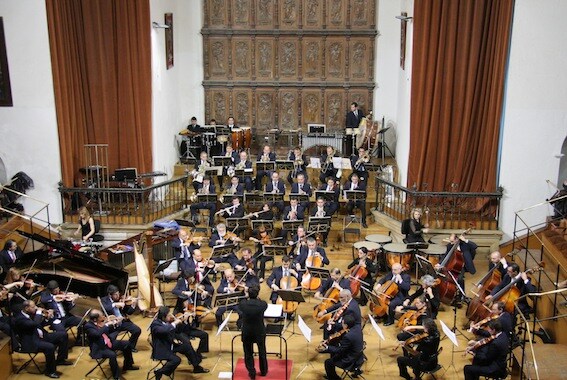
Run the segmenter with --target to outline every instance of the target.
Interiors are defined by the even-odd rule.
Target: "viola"
[[[327,348],[329,344],[334,342],[340,338],[344,335],[349,332],[349,328],[343,328],[343,329],[331,335],[330,335],[328,339],[322,341],[316,349],[317,352],[324,352]]]
[[[416,310],[410,310],[403,314],[401,318],[398,320],[397,327],[401,329],[405,328],[404,327],[412,325],[413,326],[417,325],[419,318],[427,314],[427,306],[425,306],[420,309]]]
[[[418,334],[406,339],[402,345],[403,347],[410,355],[415,356],[419,355],[421,353],[411,346],[415,344],[428,337],[429,335],[428,333],[424,332],[425,333]]]
[[[477,341],[471,341],[467,346],[463,355],[464,357],[468,353],[469,353],[473,354],[475,350],[476,350],[481,347],[488,344],[493,341],[497,337],[495,336],[491,336],[479,340]]]

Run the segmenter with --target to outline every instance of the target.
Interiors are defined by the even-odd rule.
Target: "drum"
[[[203,141],[203,145],[212,146],[216,144],[216,134],[213,132],[204,132],[202,135]]]
[[[366,240],[370,242],[379,243],[382,247],[385,243],[386,244],[393,242],[391,237],[387,235],[376,234],[366,235],[365,240]]]
[[[243,147],[245,149],[251,149],[252,137],[251,127],[241,127],[241,128],[243,131],[244,136]]]
[[[233,128],[231,134],[231,138],[232,146],[235,151],[237,151],[243,148],[244,140],[244,131],[240,128]]]
[[[357,148],[363,147],[367,149],[372,149],[376,143],[376,139],[379,125],[377,121],[373,122],[367,121],[371,125],[366,125],[366,123],[361,122],[360,130],[360,134],[357,140]]]
[[[356,251],[362,247],[366,247],[368,250],[368,257],[373,261],[376,257],[376,253],[381,247],[381,245],[377,243],[369,241],[358,241],[353,244],[353,248],[354,247]],[[353,258],[354,260],[357,256],[357,252],[353,252]]]
[[[219,135],[217,136],[217,140],[220,144],[224,144],[228,142],[229,136],[227,135]]]
[[[428,259],[429,262],[434,266],[440,262],[440,258],[446,253],[446,247],[442,245],[436,244],[430,244],[428,248],[427,249],[419,250],[420,254]]]
[[[402,264],[404,270],[409,270],[412,257],[412,250],[406,248],[406,243],[390,243],[383,246],[386,253],[386,261],[387,265],[391,268],[394,263],[398,263]]]
[[[445,245],[449,243],[449,236],[447,235],[433,235],[429,240],[430,243],[438,245]]]

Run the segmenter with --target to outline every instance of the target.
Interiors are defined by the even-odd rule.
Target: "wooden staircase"
[[[7,240],[14,240],[23,251],[26,252],[33,250],[32,245],[28,244],[27,245],[28,239],[16,232],[18,229],[29,233],[36,233],[46,238],[56,239],[58,235],[58,232],[52,228],[50,229],[30,220],[23,216],[13,216],[4,223],[5,224],[0,225],[0,249],[3,248]]]

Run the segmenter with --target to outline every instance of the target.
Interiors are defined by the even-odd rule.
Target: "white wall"
[[[61,205],[57,184],[61,179],[59,147],[48,36],[46,9],[44,1],[1,1],[0,6],[0,14],[3,18],[13,102],[14,107],[0,107],[0,134],[3,140],[0,150],[0,158],[4,161],[9,179],[19,171],[24,171],[34,180],[35,188],[26,194],[50,204],[50,217],[52,222],[58,223],[62,221]],[[38,203],[28,200],[23,204],[28,214],[37,212]]]
[[[567,32],[567,27],[562,16],[567,13],[567,2],[560,0],[549,0],[544,2],[537,0],[522,0],[515,3],[514,19],[506,96],[504,129],[502,139],[501,164],[499,183],[505,188],[505,196],[502,206],[501,228],[505,232],[504,240],[509,240],[514,229],[514,212],[523,208],[540,203],[553,194],[554,190],[546,183],[546,178],[555,181],[559,167],[559,160],[554,156],[561,152],[561,147],[567,133],[567,73],[564,66],[567,61],[567,51],[564,47],[564,38]],[[548,207],[541,207],[526,215],[529,224],[541,223],[550,210]]]
[[[150,7],[151,20],[164,24],[164,14],[169,12],[173,13],[174,34],[174,67],[167,71],[165,60],[165,29],[151,29],[152,50],[152,88],[153,162],[154,170],[160,170],[168,173],[168,178],[172,174],[173,166],[178,160],[176,141],[175,137],[179,131],[188,125],[191,117],[196,116],[200,124],[204,125],[204,91],[202,87],[203,74],[202,47],[202,38],[200,32],[202,25],[202,3],[194,1],[164,0],[150,0]]]

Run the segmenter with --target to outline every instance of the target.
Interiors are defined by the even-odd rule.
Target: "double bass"
[[[452,247],[440,264],[441,268],[437,270],[441,280],[440,284],[438,286],[441,302],[450,305],[453,301],[457,293],[457,287],[456,280],[460,274],[464,266],[464,254],[456,247],[459,247],[459,237],[457,237],[458,241],[454,243]],[[461,236],[469,233],[473,228],[469,228],[462,233]]]

